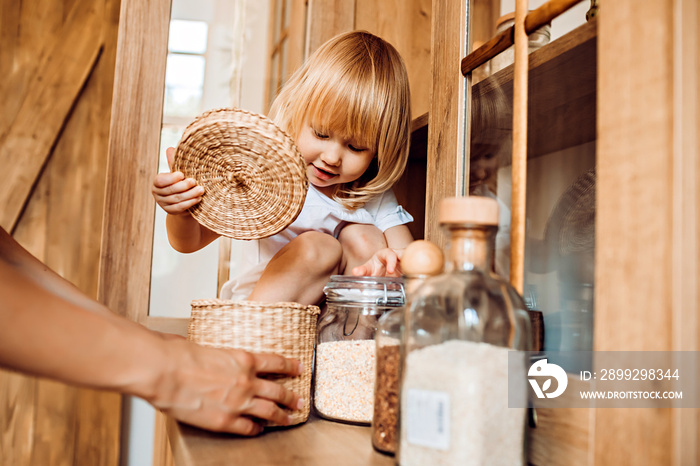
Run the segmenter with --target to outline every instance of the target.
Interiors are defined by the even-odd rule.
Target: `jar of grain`
[[[374,414],[372,422],[372,442],[375,449],[383,453],[392,454],[396,452],[398,441],[399,393],[400,365],[400,348],[404,324],[405,306],[388,311],[379,319],[377,332],[375,337],[376,345],[376,382],[374,394]],[[444,263],[442,250],[436,244],[423,240],[418,240],[411,243],[405,250],[401,259],[401,266],[403,271],[407,305],[410,301],[411,294],[430,276],[438,274],[442,271]]]
[[[542,26],[528,35],[528,54],[536,50],[549,43],[551,35],[551,22]],[[514,47],[512,46],[499,54],[489,61],[489,73],[493,74],[514,63]],[[514,23],[515,14],[512,12],[502,16],[497,20],[496,29],[497,34],[501,33],[509,28],[513,27]]]
[[[487,465],[497,464],[520,465],[525,462],[524,447],[527,405],[526,394],[525,353],[512,350],[528,350],[530,342],[529,319],[523,299],[507,281],[493,273],[492,261],[498,221],[498,204],[494,199],[476,196],[443,199],[437,216],[449,238],[446,254],[446,272],[426,279],[411,296],[406,312],[403,342],[400,395],[400,417],[398,463],[402,466],[420,466],[434,464]],[[520,404],[509,408],[511,388]],[[516,379],[522,383],[512,385]]]
[[[324,289],[326,297],[326,306],[319,319],[315,362],[314,407],[318,414],[326,419],[362,424],[370,424],[372,420],[376,361],[375,337],[379,318],[386,312],[404,306],[405,296],[402,278],[333,276]]]

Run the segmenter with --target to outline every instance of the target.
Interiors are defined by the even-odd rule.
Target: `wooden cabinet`
[[[700,12],[696,1],[637,2],[633,0],[601,2],[599,18],[530,55],[528,126],[528,212],[534,198],[557,200],[557,194],[537,193],[549,170],[566,170],[587,157],[594,156],[595,184],[594,321],[592,335],[592,349],[609,351],[698,350],[698,226],[699,215],[698,60]],[[559,409],[538,411],[538,425],[529,431],[529,460],[535,464],[698,464],[698,410],[678,409]],[[461,58],[466,1],[460,6],[452,2],[436,2],[433,11],[433,91],[428,124],[426,238],[443,243],[433,214],[441,198],[466,193],[471,149],[465,134],[471,123],[465,109],[481,108],[500,91],[510,100],[512,72],[506,69],[472,87],[453,67]],[[544,253],[526,242],[526,255],[532,255],[530,264]],[[560,160],[573,148],[583,148],[573,160]],[[531,227],[547,218],[542,213],[538,219],[530,215]]]
[[[700,7],[695,0],[660,0],[652,3],[633,0],[601,1],[599,19],[531,54],[530,166],[554,160],[551,154],[582,146],[594,148],[596,179],[594,278],[595,317],[592,338],[594,350],[698,350],[700,289],[698,227],[700,223],[699,96]],[[155,38],[133,46],[120,34],[121,61],[117,68],[117,81],[122,83],[113,98],[121,103],[113,109],[101,274],[105,303],[136,320],[143,320],[148,312],[151,238],[147,219],[153,218],[153,204],[149,192],[154,167],[142,154],[156,153],[159,110],[129,98],[129,83],[137,82],[142,95],[159,95],[162,85],[153,70],[152,57],[162,55],[169,1],[139,2],[122,1],[121,26],[135,37]],[[538,412],[538,426],[530,431],[530,461],[535,464],[699,464],[697,409],[560,409]],[[497,83],[508,100],[509,69],[471,87],[458,68],[468,49],[464,33],[471,6],[469,1],[433,0],[431,9],[430,72],[428,126],[417,124],[427,135],[425,164],[425,237],[439,243],[444,243],[434,216],[441,198],[463,194],[469,190],[470,122],[466,109],[489,97]],[[535,199],[538,186],[534,181],[528,184],[530,199]],[[342,3],[326,0],[311,3],[331,8]],[[566,88],[568,99],[560,100],[556,86]],[[537,196],[553,200],[544,191]],[[380,2],[385,7],[397,2]]]

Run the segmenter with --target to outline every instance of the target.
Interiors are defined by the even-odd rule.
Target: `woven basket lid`
[[[276,234],[291,224],[301,212],[308,187],[308,180],[304,160],[293,140],[267,117],[240,109],[224,108],[206,112],[194,120],[185,130],[176,149],[172,170],[182,172],[186,177],[195,179],[205,190],[202,201],[189,209],[193,217],[201,224],[221,235],[246,240],[263,238]]]

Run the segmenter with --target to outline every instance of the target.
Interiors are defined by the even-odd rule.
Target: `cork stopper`
[[[465,224],[488,225],[498,225],[498,204],[496,200],[491,198],[480,196],[468,196],[466,197],[457,197],[445,198],[440,202],[438,218],[440,224]]]
[[[402,255],[401,262],[401,268],[404,274],[409,275],[435,275],[443,272],[444,262],[444,258],[442,250],[432,242],[424,240],[416,240],[409,244]]]

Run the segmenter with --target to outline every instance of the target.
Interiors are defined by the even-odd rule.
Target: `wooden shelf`
[[[596,91],[597,19],[592,20],[558,39],[529,54],[528,139],[528,159],[596,140]],[[476,83],[472,88],[473,102],[491,102],[483,107],[499,113],[488,116],[492,121],[491,129],[503,138],[509,137],[512,130],[512,97],[513,64]],[[428,113],[413,119],[411,159],[416,160],[425,159],[427,151]],[[475,134],[475,139],[479,138],[482,134]]]
[[[421,160],[425,161],[427,157],[428,127],[428,119],[429,115],[427,112],[412,120],[411,135],[411,145],[409,157],[413,160]]]
[[[266,465],[343,466],[347,465],[390,466],[395,464],[394,457],[379,453],[372,448],[370,427],[345,424],[320,419],[312,413],[308,421],[301,425],[285,428],[273,428],[254,438],[247,438],[205,431],[179,423],[171,418],[167,418],[167,430],[173,454],[175,466],[222,466],[234,464],[249,465]]]

